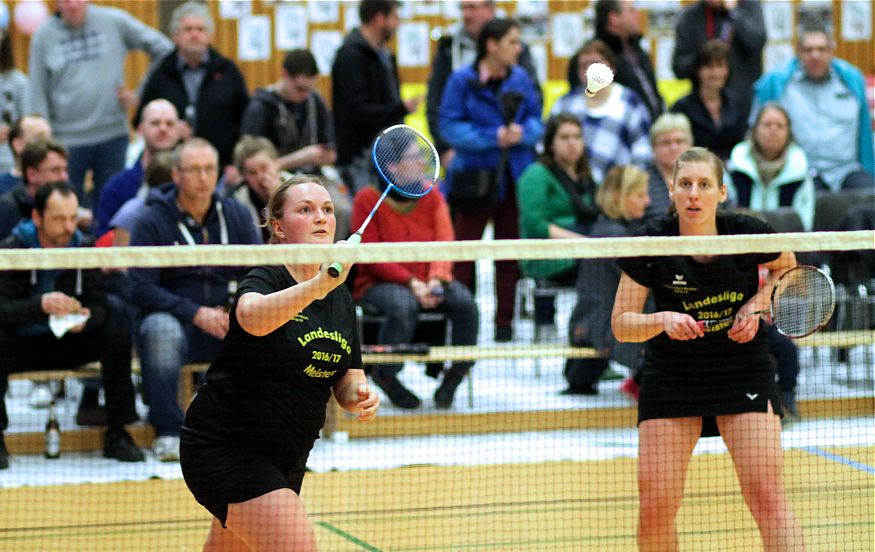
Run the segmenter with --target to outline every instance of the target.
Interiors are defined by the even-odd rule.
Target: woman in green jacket
[[[521,238],[540,239],[565,239],[586,237],[600,212],[595,202],[596,184],[591,175],[585,151],[581,124],[578,118],[569,114],[558,114],[547,121],[544,138],[544,151],[539,160],[528,167],[521,176],[516,187],[520,218],[519,225]],[[520,260],[521,269],[525,277],[535,279],[537,283],[570,288],[576,280],[577,259]],[[544,305],[536,305],[536,323],[547,324],[552,323],[555,307],[551,301]]]

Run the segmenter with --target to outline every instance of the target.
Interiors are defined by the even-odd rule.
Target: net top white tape
[[[671,255],[705,255],[789,251],[841,251],[875,249],[875,231],[866,231],[770,234],[699,237],[652,237],[557,240],[521,240],[433,242],[372,243],[353,246],[333,245],[267,245],[261,246],[239,245],[48,249],[0,250],[0,270],[17,270],[71,268],[105,268],[183,266],[241,266],[336,262],[344,263],[438,261],[469,261],[483,259],[529,259],[608,258]]]

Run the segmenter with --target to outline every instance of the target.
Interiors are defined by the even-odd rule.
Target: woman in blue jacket
[[[440,111],[440,134],[457,152],[448,170],[446,191],[453,215],[457,240],[480,240],[487,223],[492,219],[495,239],[515,239],[519,237],[515,182],[526,167],[534,161],[534,146],[544,129],[541,120],[541,99],[526,72],[516,64],[522,48],[518,23],[508,19],[493,19],[484,26],[478,39],[478,53],[474,63],[454,73],[450,78],[443,93]],[[520,273],[515,261],[497,261],[495,273],[497,302],[495,322],[496,340],[509,341],[512,337],[515,285]],[[474,264],[467,262],[455,264],[455,278],[474,289]]]

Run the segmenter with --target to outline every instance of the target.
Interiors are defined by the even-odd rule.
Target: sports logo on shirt
[[[682,274],[676,274],[674,275],[674,279],[672,282],[673,285],[680,286],[684,286],[688,285]]]

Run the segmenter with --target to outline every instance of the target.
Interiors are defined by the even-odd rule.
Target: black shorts
[[[720,435],[715,422],[715,416],[755,412],[767,412],[769,402],[775,415],[783,415],[774,374],[769,371],[752,374],[744,378],[732,377],[692,378],[655,373],[645,368],[641,379],[638,409],[638,423],[651,419],[703,416],[703,437]]]
[[[197,501],[216,517],[224,528],[228,511],[228,504],[244,502],[258,497],[278,489],[287,488],[299,495],[310,449],[290,461],[289,465],[280,467],[265,456],[247,446],[224,441],[198,438],[184,430],[180,442],[180,462],[185,482]]]

